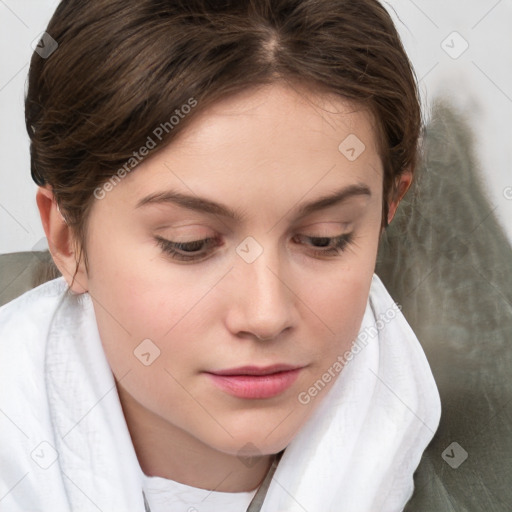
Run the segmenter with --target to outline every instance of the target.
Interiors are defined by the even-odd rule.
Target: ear
[[[44,230],[47,238],[50,251],[53,260],[73,292],[80,294],[87,291],[87,275],[84,264],[82,259],[75,276],[76,264],[78,257],[77,245],[72,230],[67,224],[59,209],[51,188],[48,184],[43,187],[39,186],[36,195],[36,200]]]
[[[391,201],[389,205],[388,214],[388,224],[390,224],[393,219],[396,212],[398,206],[400,202],[411,185],[413,176],[411,170],[407,170],[403,172],[399,178],[395,191],[394,196]]]

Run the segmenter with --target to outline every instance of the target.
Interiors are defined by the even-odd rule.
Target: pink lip
[[[262,367],[248,366],[237,368],[212,372],[207,372],[214,384],[224,391],[239,398],[252,399],[261,399],[274,397],[280,394],[290,387],[294,383],[298,376],[302,367],[295,367],[288,365],[272,365],[274,366]]]

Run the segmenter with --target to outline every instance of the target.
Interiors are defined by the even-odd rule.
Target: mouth
[[[298,377],[300,372],[305,367],[286,365],[274,365],[266,367],[246,366],[237,368],[207,372],[206,373],[210,378],[213,384],[225,392],[236,397],[246,399],[262,399],[274,397],[282,393],[291,387]]]

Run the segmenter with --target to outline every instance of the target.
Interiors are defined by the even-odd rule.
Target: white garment
[[[101,344],[91,299],[87,293],[77,296],[66,294],[66,281],[61,277],[35,288],[0,308],[0,509],[4,512],[98,512],[145,512],[142,491],[144,482],[124,417],[113,377]],[[315,412],[286,449],[270,484],[261,512],[400,512],[413,492],[413,474],[439,423],[441,409],[439,395],[431,371],[419,342],[378,277],[374,275],[359,338],[354,345],[354,357],[346,366]]]
[[[249,492],[219,492],[200,489],[179,483],[165,478],[144,476],[143,481],[144,491],[152,512],[168,512],[172,511],[195,512],[245,512],[257,490]]]

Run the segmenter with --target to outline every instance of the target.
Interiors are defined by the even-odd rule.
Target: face
[[[202,113],[176,141],[136,167],[100,199],[96,199],[89,218],[87,244],[90,267],[86,284],[93,301],[101,340],[124,400],[137,405],[141,422],[192,444],[227,454],[235,454],[248,445],[261,454],[278,453],[292,440],[334,383],[332,379],[314,399],[304,401],[304,394],[350,347],[360,328],[375,264],[381,222],[383,174],[370,115],[335,97],[303,92],[276,84],[234,95]]]

